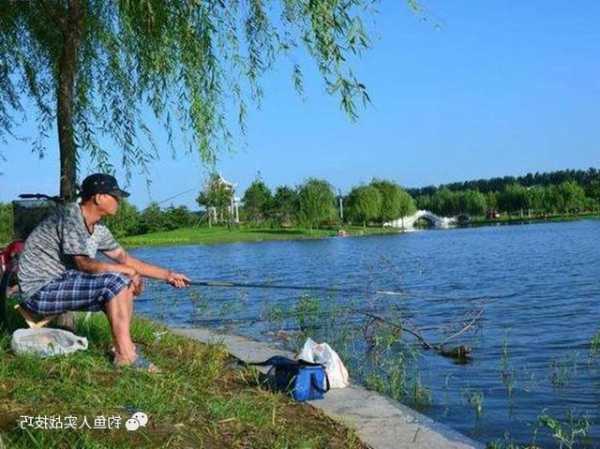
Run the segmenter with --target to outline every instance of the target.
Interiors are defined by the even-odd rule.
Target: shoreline
[[[487,219],[473,220],[469,222],[456,227],[478,227],[487,226],[510,225],[545,223],[568,222],[592,219],[590,220],[600,219],[600,214],[595,213],[593,214],[571,215],[562,215],[543,217],[519,217],[500,219]]]
[[[211,228],[185,228],[137,236],[130,236],[119,239],[122,244],[127,248],[149,247],[175,245],[209,245],[235,243],[245,243],[275,241],[308,240],[338,237],[338,229],[318,229],[312,230],[296,228],[292,229],[248,228],[229,229],[221,227]],[[365,228],[357,226],[343,227],[347,233],[345,237],[358,237],[378,235],[402,234],[402,230],[391,228],[369,227]]]
[[[360,440],[373,449],[426,449],[434,447],[438,449],[482,449],[486,447],[483,443],[476,441],[457,431],[420,413],[405,405],[352,382],[349,387],[342,389],[332,389],[326,394],[324,399],[307,402],[312,406],[320,410],[330,417],[349,426],[356,432]],[[168,326],[169,330],[175,334],[187,338],[209,344],[223,344],[230,355],[244,362],[253,362],[265,360],[277,354],[294,359],[294,353],[274,347],[268,343],[233,334],[217,333],[207,328],[199,327],[180,328]]]
[[[125,248],[153,247],[162,246],[207,245],[277,241],[306,240],[329,238],[338,236],[337,229],[317,229],[313,230],[298,228],[283,229],[277,228],[235,228],[230,230],[224,227],[203,228],[182,228],[173,230],[135,236],[124,237],[119,239]],[[460,224],[453,227],[458,229],[476,227],[566,222],[585,220],[595,220],[600,219],[600,214],[589,214],[574,216],[534,217],[518,217],[507,219],[485,220],[474,220],[468,223]],[[388,227],[373,227],[348,226],[341,228],[347,232],[344,238],[403,234],[408,232],[428,229],[417,228],[405,230]]]
[[[309,240],[335,237],[339,236],[337,230],[332,228],[310,230],[302,228],[261,228],[243,227],[230,230],[225,227],[217,226],[211,228],[202,227],[196,228],[184,228],[139,235],[117,238],[125,248],[132,248],[166,246],[205,245],[300,240]],[[563,215],[547,217],[520,217],[500,219],[475,219],[467,223],[457,224],[451,228],[461,228],[548,223],[569,222],[583,220],[596,220],[600,219],[599,213],[580,215]],[[347,234],[343,237],[358,237],[401,234],[413,231],[427,230],[431,228],[418,228],[403,230],[399,228],[379,227],[345,226],[338,229],[344,229]],[[9,242],[0,243],[0,248],[6,246]]]

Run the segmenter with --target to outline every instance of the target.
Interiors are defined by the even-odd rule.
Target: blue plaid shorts
[[[104,304],[118,294],[121,290],[129,285],[131,281],[125,274],[110,272],[92,274],[74,270],[67,270],[61,276],[45,285],[22,304],[28,309],[36,313],[44,315],[58,314],[67,311],[99,311],[104,309]]]

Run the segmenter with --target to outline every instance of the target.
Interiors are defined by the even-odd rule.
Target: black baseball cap
[[[81,195],[84,199],[96,194],[109,194],[121,198],[128,197],[130,194],[119,187],[116,179],[112,175],[101,173],[97,173],[90,175],[83,180],[81,187]]]

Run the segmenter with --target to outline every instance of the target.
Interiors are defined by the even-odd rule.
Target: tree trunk
[[[60,158],[60,196],[67,200],[73,200],[76,194],[77,154],[73,123],[75,81],[77,70],[79,48],[81,43],[83,24],[83,14],[80,0],[69,0],[65,18],[62,29],[63,43],[61,54],[58,61],[57,108],[57,124]]]
[[[74,101],[75,81],[77,70],[78,56],[83,27],[83,14],[80,0],[68,0],[66,15],[62,24],[63,44],[61,54],[58,61],[58,80],[56,96],[57,102],[57,125],[60,159],[60,196],[68,201],[74,200],[76,195],[77,155],[73,123]],[[60,315],[56,321],[55,326],[60,328],[75,331],[74,315],[71,311]]]

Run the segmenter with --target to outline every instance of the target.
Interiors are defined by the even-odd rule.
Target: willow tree
[[[368,222],[377,218],[381,215],[383,196],[377,188],[371,185],[366,186],[362,185],[352,189],[347,198],[348,214],[352,221],[359,222],[366,228]]]
[[[328,92],[338,97],[344,111],[352,117],[356,117],[356,102],[368,101],[366,89],[352,73],[348,59],[368,47],[368,39],[363,27],[364,15],[369,13],[372,0],[286,0],[267,2],[257,0],[2,0],[0,8],[0,140],[19,134],[17,129],[33,105],[39,130],[31,145],[38,154],[44,154],[50,129],[56,124],[60,155],[60,193],[67,198],[73,198],[79,157],[85,152],[102,169],[113,170],[113,152],[106,146],[118,149],[122,165],[128,175],[135,166],[145,170],[159,152],[150,132],[145,111],[149,109],[168,132],[168,140],[174,152],[174,132],[185,136],[185,151],[199,151],[204,161],[213,162],[218,152],[232,146],[233,127],[243,131],[248,104],[259,102],[262,95],[261,76],[284,55],[294,59],[298,51],[306,51],[316,63]],[[302,68],[293,62],[290,66],[292,86],[302,92],[303,81]]]

